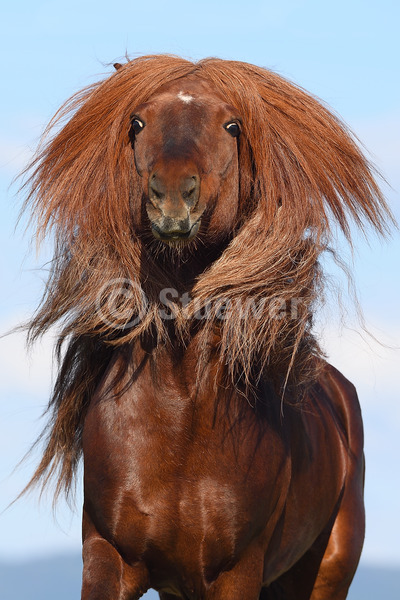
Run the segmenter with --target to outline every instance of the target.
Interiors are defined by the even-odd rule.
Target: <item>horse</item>
[[[29,324],[28,338],[31,342],[58,322],[60,329],[56,350],[60,365],[48,407],[50,418],[40,440],[46,439],[42,459],[28,486],[56,480],[55,497],[72,491],[82,456],[84,467],[82,600],[135,600],[153,587],[163,600],[344,600],[359,562],[364,536],[364,469],[362,417],[355,387],[326,360],[313,331],[313,315],[324,293],[324,276],[319,259],[331,246],[337,228],[351,242],[351,223],[386,234],[393,220],[370,165],[349,130],[323,103],[295,84],[266,69],[245,63],[211,58],[194,63],[174,56],[154,54],[115,64],[115,73],[73,96],[56,115],[32,164],[26,206],[33,211],[39,241],[51,233],[56,246],[44,298]]]

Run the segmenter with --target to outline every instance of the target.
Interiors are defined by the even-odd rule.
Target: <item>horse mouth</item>
[[[200,225],[200,219],[191,226],[189,230],[185,231],[178,230],[166,231],[162,230],[159,226],[154,223],[151,224],[151,229],[153,234],[155,238],[169,245],[181,245],[187,243],[195,237],[198,232]]]

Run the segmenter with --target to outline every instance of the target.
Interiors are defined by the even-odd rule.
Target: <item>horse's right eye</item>
[[[138,118],[133,118],[131,124],[133,132],[136,134],[140,133],[140,132],[145,126],[145,124]]]

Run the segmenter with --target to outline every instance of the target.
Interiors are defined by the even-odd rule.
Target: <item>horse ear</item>
[[[119,63],[114,63],[113,65],[116,70],[117,71],[121,69],[123,65]]]

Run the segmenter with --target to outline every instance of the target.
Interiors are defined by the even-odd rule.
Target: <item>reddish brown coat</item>
[[[75,96],[60,113],[63,118],[72,110],[72,117],[41,150],[33,164],[29,199],[38,220],[39,239],[53,229],[57,247],[44,300],[29,326],[32,340],[61,319],[63,324],[58,343],[61,365],[49,407],[52,414],[43,457],[31,483],[57,476],[57,493],[70,487],[83,451],[85,472],[83,600],[135,600],[150,587],[158,589],[163,600],[304,600],[344,600],[358,562],[364,536],[362,423],[355,388],[325,361],[312,330],[312,317],[325,283],[318,260],[331,241],[332,220],[350,239],[349,218],[384,234],[392,219],[368,163],[345,126],[315,98],[271,72],[244,63],[207,59],[196,64],[174,57],[150,55],[118,66],[116,74]]]

